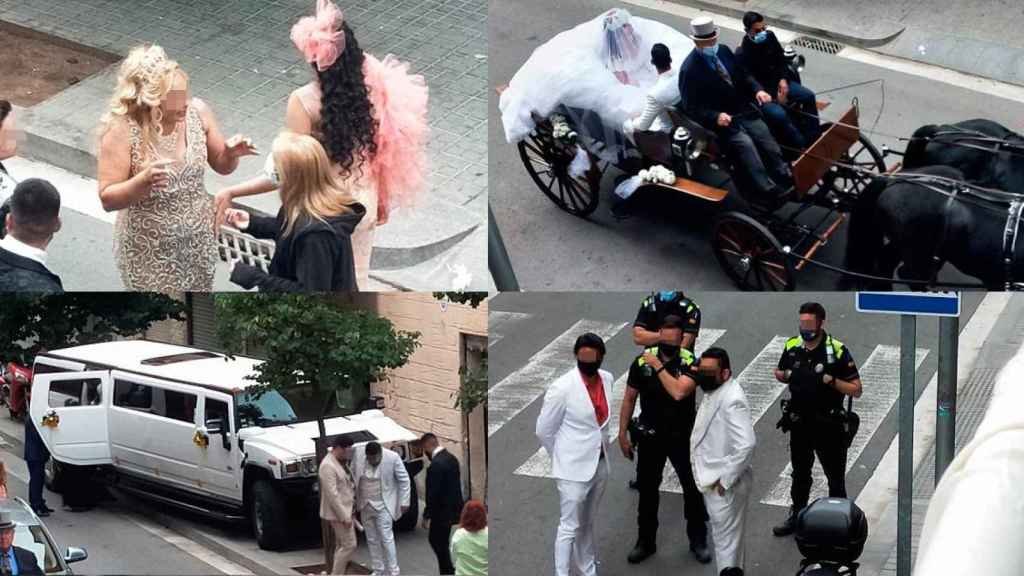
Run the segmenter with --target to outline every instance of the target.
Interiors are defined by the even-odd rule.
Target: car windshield
[[[270,390],[258,395],[245,392],[236,395],[237,414],[239,421],[238,425],[239,429],[251,426],[264,427],[283,425],[295,423],[300,421],[290,402],[276,390]]]
[[[42,526],[37,525],[29,526],[18,524],[15,529],[14,546],[27,550],[35,556],[37,563],[45,573],[58,573],[63,570],[51,543],[44,533]]]

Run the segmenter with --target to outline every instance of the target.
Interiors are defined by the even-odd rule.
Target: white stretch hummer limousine
[[[260,547],[271,550],[287,545],[291,517],[299,510],[315,517],[317,502],[315,440],[320,434],[314,417],[302,422],[287,397],[273,390],[256,397],[246,391],[257,384],[248,378],[260,360],[237,356],[232,360],[215,352],[148,341],[118,341],[54,350],[39,355],[35,360],[30,415],[52,456],[47,465],[47,485],[59,489],[61,476],[71,467],[87,467],[128,493],[140,493],[156,501],[223,519],[250,520]],[[327,439],[349,434],[357,445],[375,440],[410,459],[410,443],[417,437],[378,410],[367,410],[355,415],[325,419]]]

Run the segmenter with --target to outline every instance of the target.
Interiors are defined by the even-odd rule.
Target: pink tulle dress
[[[410,206],[424,186],[426,172],[425,145],[427,134],[428,89],[423,76],[408,74],[408,65],[389,55],[382,61],[367,53],[365,57],[364,72],[375,117],[378,121],[377,154],[365,168],[363,177],[349,183],[353,196],[366,207],[367,212],[352,236],[357,282],[360,287],[368,286],[371,255],[379,213],[386,216],[396,207]],[[319,125],[321,109],[321,91],[315,80],[294,92],[314,126]]]

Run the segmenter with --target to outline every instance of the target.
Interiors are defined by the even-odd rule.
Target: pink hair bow
[[[343,17],[343,12],[329,0],[318,0],[316,15],[301,18],[292,28],[290,37],[297,48],[303,55],[308,63],[316,64],[318,70],[323,71],[332,66],[344,49],[344,33],[340,28]]]

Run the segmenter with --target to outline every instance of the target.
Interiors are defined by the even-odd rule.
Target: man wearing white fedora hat
[[[35,554],[29,550],[13,545],[16,525],[12,520],[10,512],[0,512],[0,575],[6,576],[10,575],[27,576],[42,576],[43,572],[40,568]]]
[[[715,132],[725,145],[729,147],[748,176],[757,194],[754,200],[774,208],[788,197],[793,185],[791,168],[783,158],[781,150],[762,118],[760,106],[771,102],[772,98],[742,64],[728,47],[718,43],[719,29],[710,17],[699,17],[691,21],[691,37],[696,45],[682,65],[679,76],[679,86],[685,111],[706,128]]]

